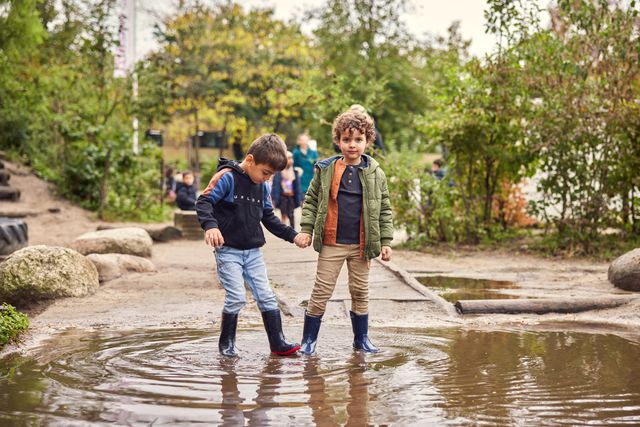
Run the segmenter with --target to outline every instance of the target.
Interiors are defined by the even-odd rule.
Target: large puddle
[[[261,426],[272,425],[353,425],[506,424],[529,425],[558,424],[640,424],[640,344],[618,336],[572,332],[545,332],[438,330],[374,330],[372,336],[383,352],[366,356],[350,351],[351,330],[327,325],[320,333],[318,357],[274,358],[267,356],[265,332],[258,328],[238,332],[242,357],[234,361],[221,359],[216,355],[217,341],[212,331],[187,329],[95,333],[65,332],[43,345],[37,358],[10,357],[0,361],[0,425],[60,425],[115,424],[119,425],[216,424]]]
[[[443,276],[420,276],[415,278],[422,284],[429,287],[449,302],[455,302],[461,300],[494,299],[515,299],[520,297],[515,295],[504,293],[503,290],[514,289],[520,288],[515,283],[508,281],[466,278]]]

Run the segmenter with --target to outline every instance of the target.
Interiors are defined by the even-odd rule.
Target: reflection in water
[[[515,299],[520,298],[516,295],[508,294],[499,291],[506,289],[518,289],[519,287],[515,283],[508,281],[466,278],[443,276],[422,276],[416,278],[420,283],[432,289],[449,302],[455,302],[461,300],[494,299]]]
[[[138,425],[159,424],[290,425],[444,424],[640,424],[640,375],[636,374],[640,351],[639,343],[612,335],[560,332],[493,332],[466,330],[375,331],[383,351],[372,356],[354,352],[348,346],[352,334],[348,327],[332,327],[332,335],[322,338],[328,350],[315,357],[281,358],[266,356],[262,330],[242,330],[243,354],[238,360],[217,357],[216,336],[205,330],[132,331],[125,333],[98,333],[68,332],[56,337],[40,350],[38,358],[11,357],[0,361],[0,425],[48,424],[63,425],[86,422]]]

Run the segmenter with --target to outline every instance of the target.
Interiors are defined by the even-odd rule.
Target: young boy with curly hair
[[[313,238],[313,247],[319,254],[315,283],[305,315],[301,352],[307,355],[314,354],[322,316],[335,287],[338,276],[345,261],[348,269],[348,281],[352,304],[350,315],[354,336],[353,349],[369,352],[379,351],[368,338],[368,281],[371,259],[382,254],[382,260],[390,261],[393,232],[392,213],[385,174],[375,159],[363,153],[375,138],[374,120],[367,114],[352,108],[337,117],[333,122],[332,131],[333,142],[339,147],[341,154],[319,162],[315,166],[314,175],[304,201],[300,235],[304,236],[304,244],[309,244]]]

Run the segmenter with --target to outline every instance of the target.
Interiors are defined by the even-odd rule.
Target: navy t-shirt
[[[336,243],[345,244],[356,244],[360,243],[360,224],[362,208],[362,184],[358,175],[358,169],[367,165],[363,158],[359,165],[347,165],[341,179],[337,200],[338,204],[338,215]]]

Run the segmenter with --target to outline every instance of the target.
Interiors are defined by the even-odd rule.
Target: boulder
[[[608,270],[608,280],[617,287],[629,291],[640,291],[640,248],[637,248],[621,256],[612,262]]]
[[[182,234],[180,230],[173,226],[149,226],[144,229],[149,233],[149,234],[154,241],[163,242],[173,240],[178,240],[182,238]]]
[[[90,254],[86,257],[96,266],[99,276],[100,282],[111,280],[119,277],[128,272],[153,272],[157,271],[155,265],[148,259],[136,256],[123,254]]]
[[[172,240],[178,240],[182,238],[182,234],[180,230],[174,226],[159,224],[151,224],[140,228],[143,228],[149,234],[153,241],[160,242],[164,242]],[[97,230],[107,230],[112,229],[123,228],[116,225],[108,224],[100,224],[97,228]]]
[[[6,302],[18,306],[23,306],[41,300],[72,296],[79,297],[94,293],[99,285],[97,269],[87,258],[75,251],[67,248],[40,245],[26,247],[11,254],[0,266],[0,302]]]
[[[84,255],[95,253],[100,254],[115,253],[128,254],[138,256],[147,257],[151,257],[152,239],[144,229],[135,227],[126,227],[86,233],[78,237],[75,241],[71,243],[70,247]]]

